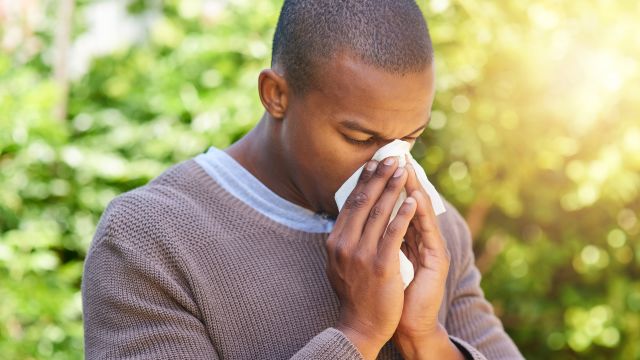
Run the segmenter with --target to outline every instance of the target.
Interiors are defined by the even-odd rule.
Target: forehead
[[[315,87],[326,107],[335,113],[357,116],[371,122],[390,117],[420,117],[423,122],[429,115],[435,92],[433,66],[429,66],[424,71],[399,74],[392,73],[367,64],[347,54],[341,54],[318,67],[316,74],[317,83]]]

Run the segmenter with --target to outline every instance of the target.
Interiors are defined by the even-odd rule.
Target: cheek
[[[319,181],[323,190],[333,195],[344,182],[373,155],[366,151],[356,149],[352,146],[339,139],[333,139],[333,141],[320,144],[316,144],[316,148],[317,168],[312,170]]]
[[[288,151],[294,155],[291,169],[295,175],[301,182],[311,186],[326,197],[330,196],[361,166],[374,155],[375,149],[360,148],[344,141],[343,135],[334,128],[327,119],[318,118],[313,120],[310,115],[288,128],[286,141],[289,145]]]
[[[310,185],[315,189],[314,191],[328,198],[332,197],[335,192],[349,176],[361,166],[366,160],[361,160],[357,153],[354,153],[353,147],[328,134],[321,135],[319,132],[313,136],[299,137],[294,140],[296,149],[296,157],[295,164],[297,176],[304,179],[303,182]]]

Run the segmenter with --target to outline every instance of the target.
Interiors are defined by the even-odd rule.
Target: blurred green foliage
[[[640,44],[637,40],[639,6],[636,1],[538,2],[508,1],[436,0],[420,3],[428,20],[436,51],[438,92],[429,130],[413,151],[441,192],[465,214],[474,235],[478,265],[484,273],[484,289],[508,331],[528,359],[640,359],[640,122]],[[256,88],[258,71],[269,64],[271,38],[278,15],[280,1],[170,0],[113,2],[125,4],[129,20],[144,25],[139,37],[100,54],[71,82],[68,117],[59,121],[52,115],[62,95],[51,76],[56,1],[41,1],[27,11],[39,15],[20,22],[0,15],[0,142],[0,352],[7,359],[82,359],[82,319],[79,289],[83,259],[99,218],[107,203],[116,195],[143,184],[174,163],[194,156],[210,146],[226,147],[249,130],[262,114]],[[92,32],[91,9],[101,3],[78,1],[74,25],[76,43]]]

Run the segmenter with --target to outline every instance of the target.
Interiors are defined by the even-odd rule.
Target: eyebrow
[[[348,119],[350,120],[344,120],[339,123],[349,129],[365,133],[376,137],[385,140],[393,140],[391,139],[386,139],[379,133],[375,131],[362,126],[357,121]],[[408,136],[413,134],[425,128],[428,124],[431,119],[431,114],[426,122],[418,128],[410,133]]]

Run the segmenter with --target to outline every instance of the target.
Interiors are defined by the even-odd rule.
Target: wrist
[[[464,359],[464,357],[460,352],[456,346],[450,339],[446,330],[442,325],[438,324],[437,329],[431,333],[418,335],[409,335],[397,332],[393,336],[394,343],[401,353],[404,358],[410,360],[435,359]]]
[[[358,350],[366,360],[375,359],[384,345],[389,340],[382,340],[364,333],[346,325],[339,324],[334,327],[343,333]]]

